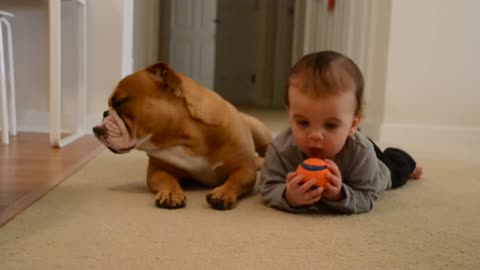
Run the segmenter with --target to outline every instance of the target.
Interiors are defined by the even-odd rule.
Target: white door
[[[235,104],[252,104],[254,101],[254,93],[256,85],[258,58],[256,54],[258,49],[258,41],[259,29],[258,25],[259,5],[258,0],[242,0],[230,1],[220,0],[218,3],[218,20],[216,40],[217,44],[216,55],[215,90],[226,99]]]
[[[209,89],[213,89],[215,69],[215,40],[216,26],[217,0],[173,0],[171,2],[170,25],[170,49],[169,53],[170,65],[177,71],[190,77]]]

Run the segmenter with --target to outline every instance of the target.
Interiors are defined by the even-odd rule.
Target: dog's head
[[[126,77],[120,81],[108,100],[109,109],[103,113],[103,122],[93,128],[94,135],[113,152],[118,153],[125,153],[135,148],[143,139],[152,134],[154,125],[158,123],[157,115],[164,115],[176,105],[179,103],[181,94],[181,78],[166,64],[160,63],[136,72]],[[161,109],[165,113],[160,113]]]
[[[157,135],[166,136],[178,128],[182,121],[190,117],[212,125],[218,124],[221,119],[215,109],[215,96],[206,95],[204,89],[191,79],[176,72],[165,63],[159,63],[136,72],[122,79],[114,90],[108,101],[109,109],[103,113],[103,122],[93,128],[94,135],[114,153],[125,153],[137,147],[146,140]]]

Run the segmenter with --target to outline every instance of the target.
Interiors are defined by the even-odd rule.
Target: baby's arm
[[[348,169],[348,173],[343,180],[342,189],[343,197],[344,198],[338,201],[329,201],[322,198],[322,202],[329,207],[341,212],[354,214],[368,212],[373,208],[374,203],[386,186],[386,181],[390,181],[390,177],[389,172],[379,167],[382,165],[377,158],[373,148],[366,148],[364,152],[358,154],[358,155],[350,165]]]
[[[307,211],[307,207],[291,207],[285,199],[284,194],[286,187],[286,178],[289,170],[294,171],[293,167],[285,162],[279,155],[277,151],[273,145],[270,145],[266,153],[261,171],[260,180],[260,191],[262,200],[267,206],[292,212],[303,212]]]

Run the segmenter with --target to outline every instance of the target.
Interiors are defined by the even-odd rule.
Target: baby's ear
[[[180,95],[181,89],[180,90],[181,83],[181,79],[169,65],[165,63],[158,63],[148,67],[145,69],[152,77],[156,84],[160,85],[162,89],[170,91],[176,95]]]
[[[352,125],[349,131],[349,134],[347,135],[351,136],[358,130],[361,120],[361,116],[359,115],[355,115],[353,121],[352,120]]]

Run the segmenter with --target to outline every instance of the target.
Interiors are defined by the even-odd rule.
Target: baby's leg
[[[423,168],[419,166],[417,165],[419,164],[417,164],[413,172],[410,174],[409,179],[417,180],[420,179],[423,173]]]
[[[413,178],[414,174],[418,178],[422,171],[421,167],[417,166],[415,161],[409,154],[402,150],[397,148],[387,148],[383,153],[383,161],[391,171],[392,189],[400,187],[404,185],[408,180]]]

